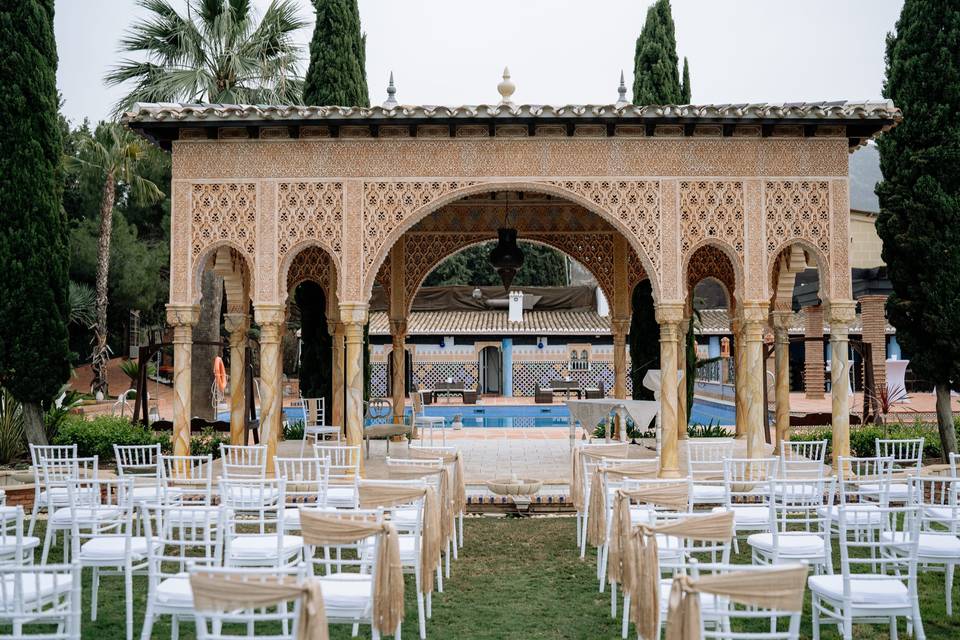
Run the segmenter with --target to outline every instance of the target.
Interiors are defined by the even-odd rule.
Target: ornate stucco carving
[[[737,283],[742,281],[742,277],[726,252],[717,246],[710,244],[705,244],[696,249],[689,258],[686,264],[686,286],[688,303],[692,302],[693,291],[697,284],[708,278],[712,278],[720,282],[726,290],[730,310],[734,312],[737,292]]]
[[[329,296],[329,281],[331,270],[334,270],[331,257],[323,248],[314,245],[305,247],[294,256],[286,272],[285,290],[288,296],[293,295],[298,285],[307,281],[313,281],[320,285]]]
[[[745,222],[743,200],[743,183],[739,181],[692,180],[682,180],[679,184],[680,199],[681,247],[683,258],[688,259],[695,249],[704,241],[708,240],[728,245],[738,255],[742,255],[744,251]]]
[[[317,242],[334,256],[340,256],[342,249],[343,203],[343,186],[341,182],[298,181],[278,183],[278,199],[277,212],[279,233],[278,242],[278,253],[281,259],[299,244],[308,241]]]

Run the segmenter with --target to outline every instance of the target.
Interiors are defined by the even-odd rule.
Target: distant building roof
[[[536,336],[567,335],[593,336],[610,334],[610,318],[601,316],[592,310],[577,310],[523,311],[523,322],[515,323],[508,322],[508,312],[504,310],[459,310],[455,311],[441,311],[413,312],[408,316],[407,335],[423,335],[437,336],[452,335],[532,335]],[[390,335],[389,318],[386,312],[371,312],[369,331],[371,335]]]

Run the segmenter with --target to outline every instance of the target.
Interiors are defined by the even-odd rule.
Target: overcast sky
[[[367,74],[372,105],[383,102],[389,71],[394,71],[400,103],[457,105],[497,102],[496,86],[505,64],[509,66],[517,87],[514,102],[540,104],[609,104],[615,102],[620,69],[625,70],[629,97],[635,40],[641,29],[649,0],[627,0],[360,0],[361,24],[367,36]],[[879,99],[882,95],[884,35],[893,28],[902,0],[672,0],[679,55],[689,57],[693,103],[772,102]],[[103,75],[121,56],[116,49],[121,35],[143,13],[134,0],[57,0],[55,26],[59,55],[58,84],[65,100],[65,113],[72,121],[104,119],[124,89],[103,87]],[[305,68],[313,15],[311,1],[300,0],[302,14],[311,24],[299,34]],[[254,0],[261,13],[270,0]],[[184,6],[187,0],[171,0],[174,5]]]

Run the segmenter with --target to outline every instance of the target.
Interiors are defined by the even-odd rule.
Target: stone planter
[[[22,506],[26,512],[30,512],[33,506],[34,498],[34,477],[32,471],[28,470],[22,470],[18,471],[10,470],[0,471],[0,490],[4,490],[6,497],[6,504],[9,506]]]

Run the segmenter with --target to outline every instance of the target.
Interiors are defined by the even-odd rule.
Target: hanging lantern
[[[504,286],[505,292],[509,292],[510,286],[516,274],[522,266],[524,261],[524,255],[517,243],[517,230],[512,228],[499,228],[498,233],[498,243],[491,251],[488,257],[488,261],[498,273]]]

